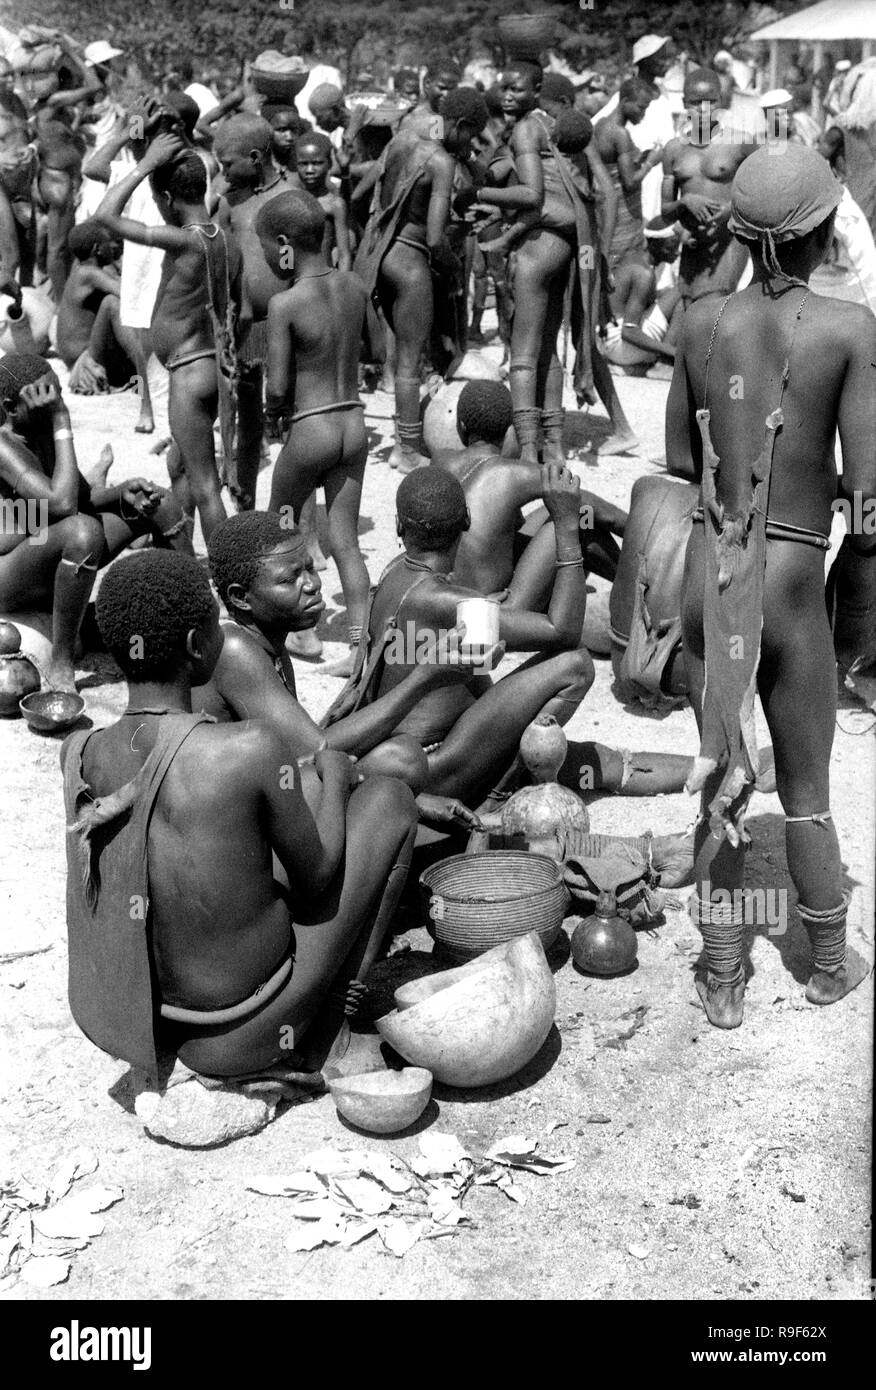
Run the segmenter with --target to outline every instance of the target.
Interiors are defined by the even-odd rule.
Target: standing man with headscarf
[[[844,668],[876,649],[876,534],[850,527],[830,576],[833,635],[824,593],[824,559],[838,494],[857,516],[876,506],[876,317],[865,307],[810,293],[809,280],[830,246],[841,188],[823,157],[804,145],[761,147],[742,164],[733,181],[730,230],[751,250],[754,280],[739,293],[695,303],[685,315],[667,407],[667,456],[669,471],[701,481],[701,499],[688,544],[682,599],[685,663],[702,745],[687,787],[703,794],[695,835],[695,916],[704,940],[704,968],[696,987],[710,1023],[730,1029],[742,1023],[745,974],[743,928],[750,914],[743,893],[746,834],[743,820],[758,768],[753,699],[759,695],[772,738],[778,793],[786,815],[786,860],[812,950],[806,999],[817,1006],[837,1002],[860,982],[869,968],[845,943],[849,894],[844,891],[841,851],[830,809],[830,759],[836,711],[836,661]],[[838,432],[844,469],[838,480],[835,458]]]

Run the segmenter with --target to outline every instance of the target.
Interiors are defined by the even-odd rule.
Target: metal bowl
[[[20,700],[19,705],[22,714],[30,727],[37,732],[46,733],[57,733],[71,728],[79,721],[85,709],[85,701],[80,695],[61,691],[35,692]]]

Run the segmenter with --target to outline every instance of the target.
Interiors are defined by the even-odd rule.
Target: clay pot
[[[532,932],[493,949],[461,967],[409,983],[396,992],[396,1009],[377,1021],[379,1034],[413,1065],[427,1068],[438,1082],[460,1087],[476,1087],[491,1084],[515,1074],[539,1051],[552,1027],[556,1004],[555,982],[537,935]]]
[[[637,940],[635,932],[628,922],[617,915],[615,895],[608,891],[601,894],[594,915],[581,921],[572,935],[571,951],[574,962],[584,972],[602,976],[613,976],[624,972],[633,966],[637,959]]]
[[[433,1078],[430,1071],[417,1067],[408,1067],[398,1071],[385,1071],[360,1074],[329,1081],[329,1087],[339,1114],[345,1119],[359,1128],[374,1133],[394,1133],[406,1128],[417,1120],[425,1109],[431,1096]]]
[[[27,656],[19,652],[0,656],[0,717],[7,718],[15,717],[20,715],[19,703],[22,698],[40,690],[41,682],[37,669]]]

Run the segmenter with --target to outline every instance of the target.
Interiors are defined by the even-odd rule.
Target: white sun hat
[[[115,47],[106,40],[97,40],[87,45],[84,50],[84,56],[86,64],[92,66],[106,63],[115,57],[122,55],[123,50]]]
[[[758,103],[762,109],[767,109],[779,107],[787,105],[793,102],[793,96],[787,89],[773,89],[759,96]]]
[[[642,37],[634,44],[632,52],[632,64],[637,64],[658,52],[661,48],[669,42],[669,37],[651,34]]]

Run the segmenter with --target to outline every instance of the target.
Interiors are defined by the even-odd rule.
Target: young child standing
[[[95,216],[110,232],[129,241],[162,249],[165,253],[151,325],[154,353],[170,373],[169,418],[171,432],[178,447],[184,476],[174,479],[174,492],[186,511],[196,506],[206,541],[225,514],[215,456],[213,425],[221,408],[220,391],[227,402],[232,388],[232,371],[227,357],[229,317],[239,297],[240,255],[216,223],[209,220],[205,205],[207,174],[203,163],[174,133],[161,133],[154,139],[132,172],[107,191]],[[121,214],[133,191],[148,177],[167,226],[153,228]]]
[[[367,447],[363,408],[358,396],[358,359],[366,306],[366,290],[355,274],[329,266],[323,250],[326,216],[316,199],[306,192],[286,192],[261,207],[255,225],[268,266],[291,286],[272,298],[268,309],[268,374],[266,410],[269,431],[279,438],[286,419],[290,428],[275,468],[270,504],[271,511],[291,505],[296,519],[315,488],[324,487],[332,553],[337,563],[347,608],[351,648],[357,648],[368,600],[369,578],[359,546],[357,531]]]
[[[301,189],[316,198],[326,215],[326,228],[323,245],[324,253],[329,264],[336,260],[337,268],[350,271],[352,264],[349,236],[347,205],[339,192],[335,181],[329,177],[332,158],[332,147],[329,138],[317,131],[300,136],[295,147],[296,173],[290,176],[289,187]]]

